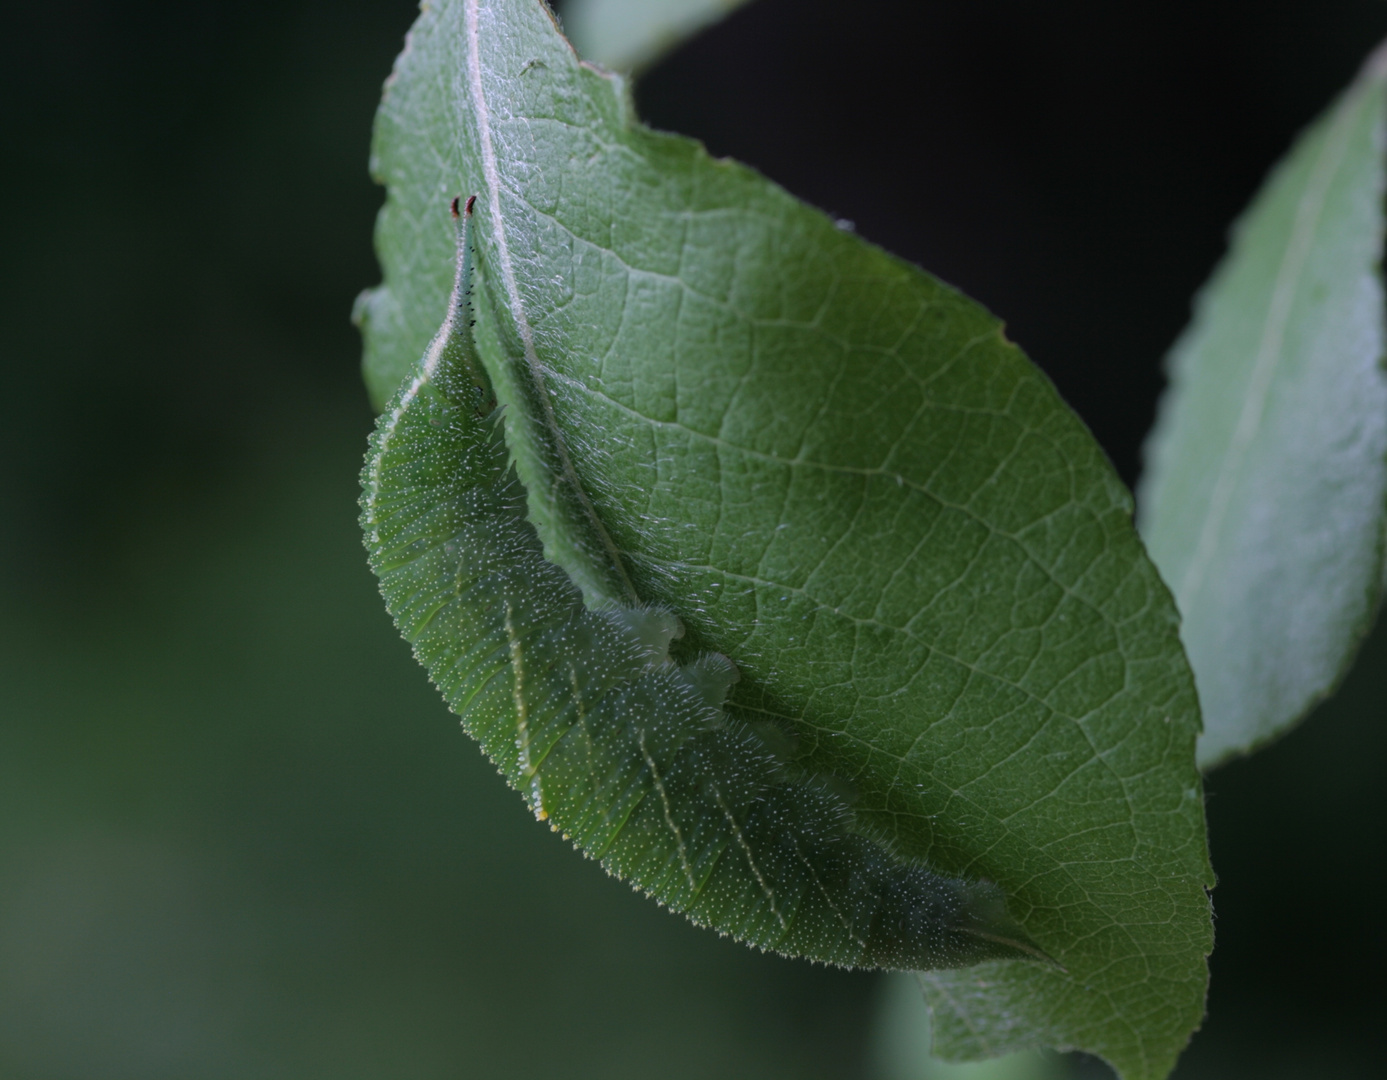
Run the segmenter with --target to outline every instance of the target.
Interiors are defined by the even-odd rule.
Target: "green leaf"
[[[1382,589],[1387,518],[1387,375],[1382,367],[1384,309],[1379,270],[1383,242],[1384,90],[1387,85],[1387,54],[1378,52],[1340,100],[1306,132],[1274,172],[1234,230],[1230,252],[1197,300],[1194,321],[1171,352],[1169,387],[1147,448],[1148,470],[1140,489],[1141,531],[1183,614],[1182,636],[1194,668],[1206,720],[1198,758],[1204,768],[1257,747],[1302,717],[1337,684],[1371,623]]]
[[[748,0],[567,0],[562,9],[564,29],[573,44],[584,58],[614,70],[627,71],[647,66],[667,51],[744,4]]]
[[[593,685],[649,686],[652,676],[631,657],[633,635],[646,644],[641,664],[705,696],[707,728],[736,738],[704,777],[710,791],[750,753],[776,764],[776,799],[793,788],[881,858],[964,890],[963,909],[999,894],[1025,935],[1060,965],[1009,959],[930,977],[942,1052],[981,1056],[1043,1044],[1091,1050],[1134,1079],[1164,1076],[1202,1014],[1210,933],[1201,785],[1192,759],[1199,715],[1169,596],[1131,528],[1131,501],[1092,438],[987,312],[929,276],[849,234],[750,170],[636,123],[622,80],[581,64],[541,6],[528,0],[452,0],[429,6],[412,32],[378,116],[374,169],[390,190],[377,230],[386,283],[360,302],[369,382],[380,400],[411,377],[382,424],[368,527],[390,605],[452,703],[515,785],[557,824],[537,747],[582,745],[571,694],[533,680],[522,658],[564,617],[590,637],[597,617],[618,628]],[[694,779],[665,783],[671,743],[630,775],[649,816],[645,851],[614,868],[678,908],[701,898],[681,891],[701,855],[687,839],[702,824],[712,846],[741,842],[696,812]],[[461,359],[438,381],[417,363],[448,309],[453,240],[444,207],[455,194],[476,193],[476,338],[473,346],[486,378],[468,384]],[[805,897],[789,859],[754,873],[732,857],[747,906],[696,917],[771,948],[786,945],[795,918],[767,896]],[[488,392],[503,405],[504,436],[527,519],[477,531],[453,507],[509,484],[476,426]],[[463,643],[424,639],[443,619],[485,645],[500,686],[541,689],[546,736],[539,741],[526,695],[488,693],[485,715],[472,715]],[[526,569],[482,587],[462,550],[504,536]],[[621,711],[625,734],[600,753],[641,753],[638,715],[687,733],[687,711]],[[498,616],[509,598],[522,662],[496,655]],[[721,656],[741,675],[719,710],[717,677]],[[929,952],[899,928],[891,950]],[[592,805],[593,821],[617,820],[621,805]],[[818,956],[808,939],[784,951]],[[577,839],[582,821],[557,823]]]

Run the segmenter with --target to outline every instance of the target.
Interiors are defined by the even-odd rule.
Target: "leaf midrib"
[[[527,370],[536,390],[533,396],[539,403],[543,414],[541,420],[553,441],[564,480],[574,491],[594,533],[607,555],[611,570],[630,604],[639,604],[640,600],[615,544],[579,479],[564,435],[557,421],[546,385],[545,373],[538,357],[528,316],[515,277],[500,201],[501,183],[482,75],[479,18],[481,0],[464,0],[464,19],[468,42],[467,72],[473,113],[477,124],[491,230],[509,307],[522,343]]]

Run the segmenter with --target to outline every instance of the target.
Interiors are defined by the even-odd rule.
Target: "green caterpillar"
[[[472,340],[472,248],[467,238],[471,199],[459,220],[456,279],[447,317],[410,379],[378,420],[363,474],[362,521],[367,549],[390,613],[465,727],[533,810],[606,868],[691,920],[774,952],[845,966],[912,970],[962,966],[994,958],[1045,957],[1011,918],[995,885],[946,877],[902,858],[862,831],[831,779],[798,772],[753,730],[730,719],[721,706],[738,673],[730,660],[714,653],[682,665],[670,659],[669,644],[683,631],[671,612],[638,606],[589,609],[567,572],[546,560],[505,445],[500,414]]]

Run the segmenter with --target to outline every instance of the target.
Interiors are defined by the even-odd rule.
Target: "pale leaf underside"
[[[1206,724],[1198,755],[1205,768],[1259,745],[1292,725],[1335,686],[1370,626],[1382,589],[1387,521],[1387,373],[1383,368],[1383,292],[1378,272],[1382,249],[1387,54],[1378,53],[1340,100],[1301,139],[1272,175],[1236,228],[1230,253],[1199,298],[1193,323],[1171,353],[1169,388],[1147,450],[1148,470],[1140,488],[1141,532],[1175,594],[1183,618],[1182,635],[1196,674]]]

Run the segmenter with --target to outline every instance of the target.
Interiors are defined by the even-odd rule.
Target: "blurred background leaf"
[[[370,422],[348,310],[356,291],[379,280],[369,240],[381,193],[366,178],[366,149],[381,84],[416,12],[411,0],[80,1],[61,10],[12,4],[0,18],[0,136],[6,149],[0,335],[9,455],[0,550],[0,1076],[22,1080],[239,1077],[647,1076],[868,1077],[879,980],[768,958],[689,927],[623,888],[531,822],[429,689],[383,613],[356,536],[356,479]],[[741,158],[987,303],[1081,413],[1130,483],[1160,384],[1159,359],[1187,320],[1189,299],[1221,252],[1225,230],[1294,136],[1348,80],[1387,26],[1379,0],[1182,2],[1149,9],[1107,4],[877,0],[846,17],[828,0],[757,0],[672,54],[637,87],[643,116]],[[1379,629],[1340,694],[1276,747],[1213,774],[1209,804],[1219,917],[1209,1017],[1176,1072],[1181,1080],[1377,1078],[1387,943],[1379,912],[1387,850],[1387,642]]]
[[[1230,253],[1198,296],[1195,317],[1168,358],[1171,384],[1147,447],[1139,501],[1141,532],[1176,597],[1183,618],[1181,634],[1197,677],[1205,725],[1197,756],[1205,769],[1261,745],[1299,719],[1335,686],[1371,625],[1379,604],[1387,543],[1387,384],[1382,283],[1384,152],[1387,148],[1387,51],[1378,50],[1359,76],[1281,161],[1233,231]]]
[[[896,972],[883,976],[872,1050],[877,1080],[1059,1080],[1067,1074],[1066,1064],[1058,1055],[1040,1051],[1010,1054],[980,1062],[950,1063],[935,1059],[931,1053],[933,1031],[930,1012],[922,995],[921,983],[914,974]]]
[[[567,0],[562,9],[564,31],[583,58],[617,71],[628,71],[645,67],[687,38],[715,22],[749,0]]]

